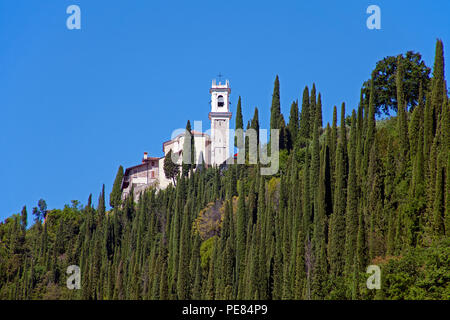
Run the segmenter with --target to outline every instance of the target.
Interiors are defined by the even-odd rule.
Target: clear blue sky
[[[261,126],[267,129],[274,77],[280,75],[282,111],[287,119],[292,100],[300,99],[303,86],[315,83],[323,98],[324,123],[331,121],[332,107],[346,101],[348,114],[357,105],[361,84],[367,79],[377,60],[411,50],[419,51],[428,65],[432,67],[436,38],[443,38],[448,78],[450,61],[449,1],[242,1],[166,1],[40,0],[0,0],[0,107],[1,113],[0,136],[0,220],[20,211],[23,205],[27,205],[29,214],[40,198],[45,198],[49,208],[60,208],[74,198],[85,204],[90,192],[96,204],[103,183],[109,196],[118,165],[129,166],[139,163],[144,150],[152,156],[162,156],[162,142],[169,139],[173,129],[185,127],[187,119],[204,121],[204,129],[208,129],[209,87],[212,79],[220,72],[230,80],[232,88],[232,112],[236,109],[237,96],[242,95],[245,124],[252,115],[254,107],[259,106]],[[69,31],[66,27],[66,8],[72,4],[80,5],[82,15],[82,29]],[[366,25],[366,9],[371,3],[381,7],[381,30],[367,30]]]

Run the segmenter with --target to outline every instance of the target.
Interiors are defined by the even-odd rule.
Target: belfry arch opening
[[[223,107],[224,105],[224,97],[221,95],[219,95],[218,98],[218,107]]]

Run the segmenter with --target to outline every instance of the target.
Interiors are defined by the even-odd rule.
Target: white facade
[[[159,168],[160,166],[161,170],[159,170],[159,187],[160,189],[164,189],[168,187],[170,183],[172,183],[174,182],[170,179],[166,178],[164,171],[164,161],[165,157],[162,157],[159,161]]]
[[[170,183],[174,183],[171,179],[167,179],[163,170],[164,166],[164,160],[171,149],[172,153],[178,157],[177,164],[181,166],[182,162],[182,153],[185,137],[183,132],[171,140],[163,143],[163,148],[164,156],[159,161],[159,168],[161,168],[159,171],[159,189],[165,189]],[[206,164],[210,163],[210,152],[211,138],[205,133],[197,132],[192,130],[192,134],[194,139],[194,150],[195,154],[196,164],[202,164],[201,159],[202,155]]]
[[[134,188],[134,195],[137,201],[139,197],[139,193],[144,190],[150,186],[158,187],[158,182],[161,171],[160,168],[160,158],[149,157],[146,151],[144,157],[141,164],[125,169],[124,175],[121,186],[122,190],[122,199],[125,199],[129,194],[132,188]]]
[[[198,132],[193,130],[192,134],[194,141],[195,154],[194,159],[198,165],[202,164],[202,157],[206,165],[220,165],[228,159],[230,154],[229,122],[232,116],[230,109],[230,103],[229,98],[231,91],[228,79],[223,85],[221,82],[217,83],[214,79],[210,90],[211,98],[211,112],[209,112],[209,118],[211,121],[211,138],[207,133]],[[165,175],[164,170],[164,160],[170,150],[174,156],[178,157],[177,164],[182,165],[182,156],[185,136],[184,132],[179,134],[170,140],[163,143],[163,150],[164,156],[160,158],[151,158],[145,153],[141,164],[126,169],[122,183],[123,197],[127,197],[133,185],[135,196],[140,192],[151,186],[161,189],[165,189],[169,184],[173,183],[172,179],[168,179]]]
[[[206,164],[210,163],[210,150],[211,138],[205,133],[198,132],[196,131],[192,131],[192,135],[194,139],[194,158],[196,162],[195,164],[201,164],[201,159],[202,155]],[[164,158],[171,149],[172,153],[179,155],[179,160],[178,158],[177,164],[182,165],[182,153],[185,137],[183,132],[171,140],[163,143]]]
[[[220,81],[217,85],[216,80],[213,80],[210,91],[211,95],[211,111],[209,114],[209,118],[211,121],[211,165],[219,165],[226,161],[230,155],[229,153],[230,149],[229,136],[229,122],[231,118],[229,96],[231,91],[228,79],[223,85]]]

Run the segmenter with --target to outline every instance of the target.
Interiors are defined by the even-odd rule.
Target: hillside
[[[396,116],[377,121],[378,105],[376,101],[374,79],[370,81],[369,94],[362,93],[358,110],[347,111],[344,102],[340,109],[340,126],[335,106],[332,124],[323,125],[321,96],[313,85],[312,89],[304,88],[301,107],[294,101],[288,121],[280,112],[279,83],[276,78],[271,109],[271,128],[280,130],[280,169],[275,176],[260,175],[260,165],[236,164],[222,169],[185,167],[176,184],[160,191],[149,189],[135,202],[132,195],[124,201],[116,200],[111,211],[106,210],[104,186],[95,208],[90,197],[85,207],[76,201],[62,209],[47,210],[42,203],[33,210],[34,224],[27,229],[28,208],[0,223],[0,299],[450,299],[450,150],[450,107],[444,74],[443,44],[438,40],[432,76],[428,84],[421,83],[417,103],[411,103],[403,86],[405,66],[399,57],[396,74]],[[68,290],[66,270],[69,265],[79,265],[81,273],[81,290]],[[369,290],[366,285],[368,265],[378,265],[381,269],[381,289]],[[259,128],[257,109],[249,127]],[[116,188],[113,199],[121,199]]]

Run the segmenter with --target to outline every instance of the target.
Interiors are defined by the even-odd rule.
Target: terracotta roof
[[[143,161],[156,161],[160,159],[159,157],[147,157],[147,159],[143,159]]]

